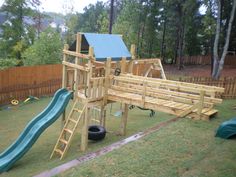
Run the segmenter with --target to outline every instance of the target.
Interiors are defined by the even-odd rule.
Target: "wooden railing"
[[[221,87],[225,88],[225,89],[224,93],[220,94],[216,94],[216,98],[217,97],[228,99],[236,98],[236,77],[228,77],[220,78],[219,80],[215,80],[210,77],[188,77],[186,78],[182,77],[178,77],[180,78],[173,77],[168,79],[179,81],[191,83],[201,84],[205,85]]]
[[[89,96],[89,101],[93,101],[102,99],[104,95],[104,87],[105,77],[99,77],[97,78],[91,78],[90,80],[90,84],[91,88],[88,88],[88,90],[90,93],[89,92],[90,98]]]

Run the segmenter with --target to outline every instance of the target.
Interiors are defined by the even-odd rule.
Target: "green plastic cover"
[[[227,139],[235,135],[236,135],[236,117],[234,118],[233,118],[229,120],[222,123],[217,130],[216,135],[216,137],[220,137],[226,139]]]

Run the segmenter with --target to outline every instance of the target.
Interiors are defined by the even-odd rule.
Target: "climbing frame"
[[[99,114],[95,121],[106,128],[106,111],[107,105],[114,102],[118,102],[122,104],[122,115],[120,127],[120,134],[125,136],[128,116],[128,105],[134,105],[167,113],[182,117],[189,116],[198,119],[209,120],[209,117],[218,112],[213,108],[214,105],[222,102],[222,100],[215,97],[216,93],[222,93],[224,88],[194,84],[175,81],[167,80],[160,59],[136,59],[135,52],[135,45],[131,46],[130,53],[126,48],[120,35],[112,35],[81,33],[76,34],[76,40],[72,46],[65,45],[63,52],[63,68],[62,87],[74,91],[73,105],[67,118],[65,112],[62,117],[62,130],[51,156],[58,154],[62,160],[68,150],[73,137],[76,136],[76,130],[81,123],[81,137],[80,150],[85,151],[88,144],[88,128],[89,124],[93,118],[92,113],[95,109],[99,109]],[[76,109],[78,114],[73,119]],[[119,70],[119,75],[115,72]],[[104,50],[105,47],[110,50]]]

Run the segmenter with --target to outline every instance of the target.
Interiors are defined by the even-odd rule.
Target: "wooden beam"
[[[134,61],[138,64],[145,64],[143,63],[147,64],[151,64],[156,63],[161,60],[158,58],[151,58],[147,59],[138,59]]]
[[[191,105],[197,103],[199,99],[199,96],[197,95],[185,94],[184,92],[182,95],[177,92],[169,91],[169,92],[165,90],[159,90],[155,89],[154,91],[150,91],[149,92],[148,87],[146,87],[146,96],[152,97],[156,99],[156,100],[160,99],[169,100],[173,100],[173,101],[187,104]],[[126,92],[133,93],[141,95],[142,93],[142,89],[138,89],[138,87],[134,85],[133,87],[125,87],[126,85],[121,86],[113,85],[110,88],[114,90]],[[222,102],[222,100],[214,98],[205,97],[204,106],[209,107],[213,105],[213,103],[218,103]],[[168,94],[168,93],[172,93],[172,94]],[[173,94],[174,92],[176,94]],[[180,96],[177,95],[179,94]]]
[[[224,88],[218,87],[214,87],[202,85],[195,84],[182,82],[176,81],[165,80],[156,78],[146,78],[148,85],[155,87],[165,87],[169,89],[173,89],[183,91],[189,92],[188,91],[195,93],[200,93],[200,90],[204,90],[206,95],[212,95],[212,92],[221,92],[225,89]],[[122,74],[119,76],[114,76],[114,79],[117,80],[121,80],[133,83],[141,83],[143,78],[142,76],[136,76],[129,74]]]
[[[177,81],[169,80],[165,80],[157,78],[147,78],[148,81],[155,81],[157,83],[167,83],[179,85],[192,87],[195,88],[210,90],[212,90],[212,92],[219,92],[223,93],[224,92],[224,88],[222,87],[210,86],[199,84],[190,83]],[[142,76],[138,76],[130,74],[121,74],[120,76],[132,78],[141,79],[144,77]]]
[[[62,72],[62,88],[66,88],[67,86],[67,66],[65,65],[63,65]],[[67,110],[63,111],[61,122],[61,130],[62,130],[65,124],[66,116],[66,111]],[[63,55],[63,62],[66,62],[67,58],[67,57],[64,53]],[[68,44],[65,44],[64,47],[65,51],[66,50],[69,48]]]
[[[88,60],[92,58],[88,55],[80,53],[75,53],[77,52],[67,50],[63,50],[63,54],[64,54],[76,57],[85,59],[89,59]]]
[[[121,127],[120,134],[124,136],[125,134],[126,136],[126,128],[127,124],[128,112],[129,108],[128,110],[128,104],[123,104],[122,107],[122,114],[121,123]]]
[[[89,113],[88,109],[90,109],[86,106],[83,118],[83,123],[81,135],[81,144],[80,149],[81,147],[81,151],[85,151],[87,149],[88,141],[88,124],[89,120],[88,122]]]
[[[74,98],[76,98],[76,94],[78,89],[79,84],[79,80],[78,75],[79,71],[78,70],[80,69],[76,68],[75,67],[74,78]],[[77,33],[76,46],[76,53],[80,53],[81,49],[81,47],[82,35],[79,33]],[[79,66],[80,62],[79,64],[79,57],[76,56],[75,61],[75,65],[78,66]]]
[[[202,110],[204,106],[204,99],[205,91],[201,91],[200,94],[199,102],[198,106],[197,110],[198,108],[197,113],[200,120],[201,118],[201,116]]]
[[[160,72],[161,72],[162,79],[165,79],[166,81],[166,77],[163,66],[162,65],[161,60],[158,60],[157,63],[159,66],[161,70]],[[155,63],[154,64],[155,66]]]
[[[69,62],[63,61],[62,64],[67,66],[70,67],[80,70],[88,72],[89,70],[89,68],[84,66],[73,64],[75,63],[71,63]]]
[[[131,47],[130,51],[131,55],[131,59],[135,60],[133,59],[135,59],[135,55],[136,53],[135,52],[136,48],[135,44],[132,44]]]
[[[106,118],[106,112],[105,108],[107,104],[108,100],[108,91],[110,83],[110,79],[109,75],[110,77],[111,67],[111,58],[107,58],[105,70],[105,81],[103,93],[103,103],[101,107],[101,121],[103,126],[105,127],[107,125],[105,124],[106,120],[105,120]]]
[[[123,73],[124,74],[126,70],[126,60],[127,62],[126,57],[122,57],[121,62],[121,73]]]
[[[66,88],[67,82],[67,70],[66,65],[63,65],[62,76],[62,87],[65,88]],[[63,62],[66,62],[67,58],[67,57],[64,53],[63,55]],[[68,47],[68,44],[65,44],[64,47],[64,49],[68,49],[69,45]]]

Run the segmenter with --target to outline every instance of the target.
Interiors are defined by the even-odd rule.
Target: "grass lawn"
[[[215,131],[219,124],[224,121],[236,116],[236,110],[232,110],[232,105],[236,105],[236,100],[227,100],[217,107],[220,112],[217,117],[208,122],[202,121],[197,121],[186,119],[182,119],[157,132],[155,132],[135,142],[126,145],[119,149],[99,158],[90,161],[59,175],[60,176],[112,176],[183,176],[190,177],[191,176],[230,177],[234,177],[236,174],[236,139],[226,140],[214,137]]]
[[[75,158],[86,154],[79,151],[80,136],[79,132],[74,138],[71,146],[65,159],[61,161],[57,158],[49,159],[51,153],[59,135],[60,131],[60,118],[42,134],[38,140],[30,150],[24,157],[17,162],[9,172],[1,174],[0,177],[17,176],[22,176],[26,177],[35,175],[41,172],[52,168]],[[22,106],[0,111],[0,153],[4,151],[10,144],[14,142],[25,126],[32,118],[43,110],[47,105],[50,102],[51,98],[43,98],[38,101],[33,103]],[[128,127],[127,132],[127,137],[135,133],[143,130],[153,126],[160,122],[165,121],[174,117],[163,113],[156,113],[155,117],[149,118],[149,111],[142,111],[136,108],[129,111]],[[90,142],[88,150],[86,153],[96,150],[100,148],[111,144],[115,142],[124,138],[125,137],[120,136],[116,136],[115,133],[108,133],[105,139],[101,142],[95,143]],[[120,124],[120,117],[115,117],[110,114],[108,109],[107,116],[107,125],[109,131],[118,131]],[[119,104],[115,104],[117,105],[113,105],[113,113],[119,110]]]
[[[196,121],[188,119],[182,119],[168,126],[137,141],[126,145],[103,156],[90,161],[59,175],[60,176],[156,176],[235,176],[236,172],[236,143],[235,139],[229,140],[225,140],[214,137],[214,132],[221,122],[236,116],[236,110],[232,110],[232,105],[236,105],[236,100],[227,100],[217,107],[220,113],[209,122],[203,121]],[[60,119],[44,132],[32,148],[22,159],[18,161],[10,171],[1,175],[1,177],[16,176],[32,176],[83,155],[79,150],[80,136],[79,134],[75,137],[66,157],[62,162],[55,158],[50,161],[49,157],[59,135],[60,131]],[[49,102],[51,98],[43,98],[36,102],[12,109],[0,111],[0,153],[9,146],[17,137],[29,120],[43,110]],[[140,110],[136,108],[129,113],[127,137],[142,130],[152,127],[160,122],[165,121],[174,117],[166,114],[157,112],[154,118],[149,118],[149,112]],[[113,133],[108,133],[105,139],[101,142],[95,143],[90,142],[88,152],[90,152],[124,138]],[[110,115],[108,110],[107,124],[110,131],[115,131],[119,129],[120,118]],[[114,105],[113,112],[118,110],[119,105]]]

